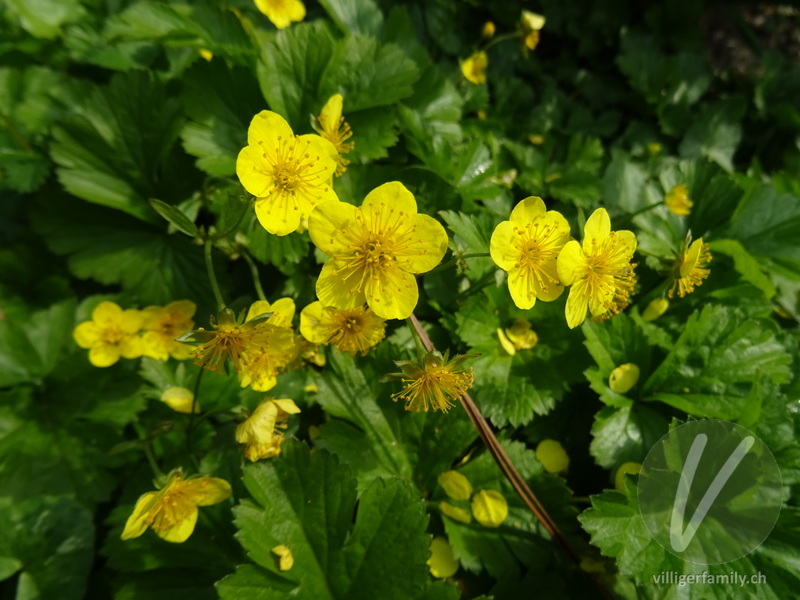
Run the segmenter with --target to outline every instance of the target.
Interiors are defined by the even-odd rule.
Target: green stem
[[[209,279],[215,298],[217,305],[217,309],[220,310],[225,307],[224,301],[218,284],[213,265],[212,256],[212,243],[210,240],[206,240],[205,245],[205,261]]]
[[[617,224],[619,226],[626,224],[631,221],[636,217],[640,215],[653,209],[663,205],[663,202],[659,202],[644,207],[628,215],[620,220]]]
[[[520,38],[521,34],[515,31],[510,33],[498,35],[492,38],[483,50],[486,51],[495,45],[502,42],[506,41],[510,39]]]
[[[150,442],[146,440],[143,440],[143,450],[148,461],[150,467],[156,479],[163,477],[164,475],[157,463],[154,456]]]
[[[444,270],[459,263],[461,261],[467,259],[473,258],[477,258],[490,257],[490,253],[474,253],[470,254],[466,254],[454,257],[454,258],[447,262],[439,265],[426,274],[429,274]]]
[[[251,273],[255,289],[259,300],[267,301],[267,299],[261,283],[257,265],[246,249],[242,249],[242,254],[249,266]]]
[[[186,430],[186,438],[185,443],[187,453],[197,469],[199,470],[199,463],[193,452],[193,433],[196,427],[201,421],[196,418],[195,410],[196,410],[200,386],[203,374],[205,369],[201,367],[195,382],[191,410],[189,417],[190,419],[189,425]]]

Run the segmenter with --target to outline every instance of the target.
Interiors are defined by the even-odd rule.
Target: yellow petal
[[[703,241],[701,237],[692,243],[686,252],[682,263],[680,267],[680,273],[681,277],[688,277],[695,267],[698,261],[702,247]]]
[[[499,527],[507,517],[508,513],[508,505],[501,493],[494,490],[481,490],[472,499],[471,507],[473,515],[478,522],[487,527]]]
[[[330,328],[325,326],[326,312],[321,302],[317,301],[308,305],[301,311],[300,322],[300,331],[304,338],[310,342],[316,344],[323,344],[327,342],[331,334]]]
[[[446,252],[448,244],[448,236],[443,226],[435,219],[427,215],[417,214],[409,219],[409,226],[413,228],[413,232],[409,232],[408,237],[409,241],[407,250],[399,250],[396,255],[397,262],[405,270],[412,273],[424,273],[431,270],[440,263]],[[398,236],[402,236],[404,232],[402,227],[397,230]]]
[[[621,465],[617,471],[614,478],[615,488],[619,491],[624,491],[624,482],[626,474],[639,474],[643,466],[639,463],[633,462],[626,462]]]
[[[116,363],[120,357],[120,349],[116,346],[101,344],[92,347],[89,353],[89,359],[92,365],[96,367],[108,367]]]
[[[437,479],[439,486],[440,484],[449,498],[456,500],[468,500],[472,494],[472,487],[467,477],[457,471],[452,470],[440,474]]]
[[[128,518],[121,536],[122,540],[130,539],[141,536],[146,530],[148,526],[146,519],[147,514],[152,507],[153,501],[160,493],[153,490],[153,492],[148,492],[140,496],[130,517]]]
[[[192,534],[196,524],[198,516],[198,509],[193,507],[185,514],[185,518],[172,527],[161,530],[154,530],[157,535],[166,541],[174,543],[181,543],[186,541]]]
[[[278,408],[282,411],[288,414],[299,414],[302,410],[290,399],[277,399],[273,401]]]
[[[141,347],[142,355],[158,360],[166,361],[169,357],[169,353],[163,342],[163,339],[161,335],[155,331],[146,331],[142,337]]]
[[[531,309],[534,306],[536,299],[533,283],[526,270],[520,269],[513,269],[508,276],[508,288],[513,301],[518,308],[525,310]]]
[[[633,232],[626,230],[614,231],[614,235],[621,239],[626,248],[626,253],[624,256],[624,261],[629,261],[633,255],[637,247],[637,240]]]
[[[312,241],[319,250],[332,256],[349,254],[351,245],[356,243],[356,235],[362,230],[362,226],[357,219],[358,208],[345,202],[331,201],[317,206],[312,212],[309,218],[309,234]]]
[[[255,0],[256,7],[279,29],[287,27],[293,22],[303,21],[306,13],[303,3],[299,0]]]
[[[231,496],[232,492],[230,484],[226,481],[222,479],[213,477],[198,477],[182,482],[181,487],[195,505],[200,506],[206,506],[216,504],[225,500]]]
[[[138,332],[142,327],[144,320],[144,316],[141,311],[129,309],[122,312],[120,320],[120,327],[125,333],[134,334]]]
[[[514,225],[509,221],[503,221],[496,226],[491,237],[490,244],[490,254],[493,261],[497,266],[506,271],[511,271],[519,259],[519,252],[513,243],[517,235],[514,231]]]
[[[133,359],[141,357],[144,351],[144,346],[143,339],[139,336],[131,335],[124,338],[119,345],[119,352],[123,358],[129,359]]]
[[[406,217],[417,214],[417,204],[413,195],[401,182],[394,181],[382,185],[372,190],[365,198],[362,207],[365,217],[370,224],[372,231],[376,230],[390,218],[388,211],[393,211],[394,216],[405,215]]]
[[[470,514],[462,508],[454,506],[446,502],[439,502],[439,508],[442,514],[453,520],[464,523],[470,523],[472,519]]]
[[[282,571],[286,571],[291,569],[294,563],[293,555],[290,549],[285,545],[280,545],[272,548],[271,552],[275,554],[279,557],[279,569]]]
[[[291,327],[292,321],[296,310],[296,306],[294,300],[288,297],[277,299],[270,307],[270,311],[274,314],[268,319],[268,323],[281,327]]]
[[[514,344],[510,341],[505,332],[501,328],[497,328],[497,332],[498,338],[503,348],[508,354],[512,356],[516,354],[516,348]]]
[[[610,219],[606,209],[600,208],[595,210],[587,220],[584,227],[583,250],[588,255],[594,254],[594,248],[598,248],[610,233]]]
[[[80,348],[89,349],[98,342],[100,335],[100,330],[96,324],[91,321],[87,321],[80,324],[76,327],[73,333],[73,338]]]
[[[245,322],[249,322],[256,317],[267,313],[272,312],[271,306],[269,302],[264,300],[258,300],[251,304],[251,306],[249,307]]]
[[[261,225],[270,233],[280,236],[284,236],[296,231],[301,224],[302,216],[302,209],[294,195],[274,193],[268,197],[257,199],[255,205],[256,215]]]
[[[512,211],[509,220],[513,223],[519,225],[524,225],[533,222],[537,216],[543,216],[546,212],[546,207],[544,202],[540,197],[532,196],[519,202]]]
[[[292,129],[284,118],[275,112],[264,110],[254,116],[248,129],[248,145],[257,149],[262,147],[271,148],[275,146],[279,139],[283,141],[287,140],[294,135]]]
[[[351,309],[364,304],[366,300],[366,295],[364,291],[357,292],[343,280],[349,275],[348,281],[360,279],[361,275],[352,269],[345,268],[348,263],[335,259],[331,259],[323,265],[320,275],[316,283],[316,293],[321,303],[326,306],[331,306],[341,310]],[[373,306],[373,311],[377,313]]]
[[[107,301],[103,301],[96,306],[92,313],[93,320],[99,325],[105,325],[111,323],[115,324],[119,323],[122,313],[120,306],[113,302]]]
[[[194,395],[192,391],[186,388],[174,386],[163,391],[159,399],[177,412],[188,414],[192,412],[192,407],[194,403],[194,413],[200,413],[200,406],[194,402]]]
[[[588,301],[585,293],[585,281],[581,280],[574,285],[571,289],[567,301],[565,311],[567,323],[570,329],[574,328],[582,324],[585,319],[588,308]]]
[[[579,243],[575,240],[571,240],[566,243],[558,255],[557,264],[557,271],[558,277],[563,285],[570,285],[574,284],[576,279],[581,275],[587,266],[586,257]]]
[[[543,28],[546,22],[546,20],[544,16],[531,12],[532,11],[522,10],[522,20],[523,26],[529,29],[534,30],[539,30]]]
[[[187,320],[191,319],[196,312],[197,308],[195,302],[188,300],[180,300],[169,303],[165,308],[171,315],[179,316]]]
[[[397,268],[391,269],[387,268],[378,274],[377,278],[368,280],[365,287],[365,293],[367,302],[375,314],[384,319],[405,319],[410,316],[417,304],[419,295],[417,283],[413,275]]]
[[[237,176],[244,187],[249,193],[259,198],[268,196],[274,185],[271,168],[265,154],[274,154],[274,149],[264,150],[254,146],[245,146],[239,153],[237,158],[236,169]]]
[[[334,94],[326,103],[320,112],[318,118],[319,123],[324,131],[337,131],[343,110],[343,98],[341,94]]]
[[[442,537],[437,537],[432,540],[430,548],[431,552],[431,556],[426,563],[430,566],[430,571],[433,576],[439,578],[445,578],[450,577],[458,571],[459,567],[459,561],[455,558],[452,548],[446,539]]]

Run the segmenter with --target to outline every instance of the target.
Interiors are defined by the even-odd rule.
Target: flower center
[[[158,531],[166,530],[174,527],[184,521],[195,509],[195,505],[179,487],[166,491],[163,497],[159,499],[151,511],[150,518],[152,529]]]
[[[538,281],[543,292],[547,292],[549,284],[559,284],[558,280],[552,275],[553,271],[552,267],[562,246],[559,242],[561,234],[555,226],[547,224],[542,225],[540,220],[536,220],[533,224],[528,223],[521,227],[515,226],[514,230],[517,235],[516,246],[518,257],[515,267],[526,271],[528,275],[529,286],[533,286],[533,278]]]
[[[309,141],[301,142],[295,137],[285,140],[278,136],[278,144],[272,157],[266,151],[263,155],[269,164],[272,170],[271,176],[275,187],[272,189],[282,195],[286,194],[293,195],[305,189],[318,183],[319,176],[325,172],[325,168],[316,168],[320,157],[311,155],[308,151]]]
[[[124,333],[120,327],[116,326],[111,326],[104,329],[101,335],[102,340],[105,344],[110,345],[119,345],[122,341],[124,337]]]

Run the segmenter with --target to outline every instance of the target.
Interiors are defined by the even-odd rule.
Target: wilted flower
[[[401,399],[405,401],[406,410],[427,412],[431,409],[446,412],[453,406],[455,401],[464,396],[473,383],[472,368],[466,370],[462,369],[462,363],[473,355],[461,355],[449,360],[446,352],[444,356],[436,350],[427,353],[420,363],[412,361],[395,361],[403,372],[387,375],[385,379],[399,379],[404,383],[403,391],[391,395],[394,401]]]
[[[378,344],[385,336],[385,321],[376,315],[371,309],[363,306],[347,310],[341,310],[330,307],[325,307],[318,301],[306,306],[301,313],[300,330],[305,339],[314,344],[330,344],[342,351],[354,354],[358,352],[366,354],[368,350]]]
[[[708,265],[712,258],[707,244],[704,243],[701,237],[686,247],[685,242],[674,264],[671,276],[672,284],[667,296],[672,299],[676,294],[682,298],[701,285],[708,276],[710,272]]]
[[[332,143],[338,154],[336,176],[340,176],[344,173],[349,162],[343,155],[348,153],[354,149],[355,145],[353,141],[348,141],[353,135],[351,128],[342,115],[343,109],[343,98],[341,94],[335,94],[330,98],[322,109],[315,122],[314,127],[318,134]]]
[[[236,441],[245,445],[245,457],[254,462],[261,459],[280,455],[280,447],[284,437],[284,431],[287,427],[289,415],[302,412],[291,399],[279,399],[262,402],[245,421],[236,428]]]
[[[210,477],[199,477],[184,479],[182,471],[178,469],[170,474],[165,485],[160,490],[146,493],[139,498],[133,512],[126,523],[121,539],[125,540],[141,536],[149,527],[164,540],[177,543],[184,542],[193,532],[198,516],[198,507],[216,504],[227,499],[232,493],[231,487],[226,480]]]

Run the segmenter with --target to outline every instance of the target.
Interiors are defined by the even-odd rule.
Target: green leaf
[[[62,598],[66,600],[79,600],[84,597],[87,581],[94,559],[94,527],[91,513],[72,499],[61,497],[46,496],[26,499],[12,504],[4,499],[0,499],[0,524],[3,534],[0,538],[0,564],[13,567],[15,563],[20,571],[16,586],[16,599],[21,600],[48,600],[52,598]]]
[[[9,0],[7,8],[18,16],[23,27],[34,36],[39,38],[52,39],[59,36],[64,25],[76,21],[85,15],[85,11],[78,0]]]
[[[491,236],[496,224],[495,220],[490,214],[480,213],[476,215],[467,215],[461,212],[447,211],[440,211],[439,214],[447,224],[450,230],[456,234],[454,241],[456,245],[462,249],[464,254],[488,253]],[[497,269],[490,257],[470,258],[467,263],[466,268],[472,277],[476,279],[489,272]]]
[[[89,208],[83,203],[61,196],[51,205],[39,206],[32,216],[36,230],[43,236],[51,250],[60,255],[67,255],[70,269],[77,278],[84,279],[92,278],[104,284],[119,284],[127,291],[136,294],[141,303],[165,305],[174,300],[186,298],[201,304],[212,305],[204,266],[202,249],[182,235],[165,235],[165,232],[116,212],[100,208]]]
[[[311,454],[305,445],[292,441],[284,443],[280,457],[267,463],[258,463],[244,468],[244,480],[253,500],[244,500],[235,510],[239,539],[257,566],[247,565],[218,583],[221,599],[282,598],[289,594],[298,599],[343,599],[351,600],[380,598],[403,600],[421,592],[428,580],[429,537],[425,532],[427,520],[423,504],[411,486],[400,479],[374,480],[361,496],[352,522],[356,501],[356,482],[349,468],[324,451]],[[280,571],[271,548],[280,544],[287,545],[294,555],[294,567],[288,571]]]
[[[691,315],[671,352],[643,385],[642,394],[660,400],[696,416],[735,420],[746,416],[746,410],[757,390],[753,386],[761,380],[784,384],[791,379],[790,365],[793,360],[775,336],[774,325],[769,321],[749,317],[742,311],[723,306],[710,305]]]
[[[716,253],[726,255],[732,258],[734,262],[734,267],[744,280],[750,283],[762,291],[767,298],[771,298],[777,293],[774,285],[768,276],[764,271],[764,267],[759,262],[759,261],[746,251],[739,241],[733,240],[714,240],[709,245],[709,249]]]
[[[57,173],[60,182],[70,193],[85,200],[122,211],[145,221],[156,222],[157,218],[146,201],[150,198],[168,199],[176,183],[173,179],[174,160],[173,151],[182,123],[180,104],[176,98],[169,95],[166,87],[143,72],[114,76],[108,86],[95,88],[67,119],[62,120],[53,132],[55,140],[51,148],[52,157],[58,166]],[[155,106],[160,107],[155,115],[150,109]]]
[[[642,463],[652,446],[668,431],[668,419],[644,404],[633,404],[622,408],[605,407],[595,415],[595,420],[591,431],[593,438],[589,450],[600,466],[611,470],[626,462],[635,462]]]
[[[194,223],[178,208],[156,199],[150,199],[149,203],[161,216],[176,227],[180,231],[191,237],[195,237],[199,235],[199,231]]]
[[[724,169],[729,172],[733,171],[733,157],[737,149],[742,136],[742,129],[740,121],[745,109],[746,104],[743,98],[735,96],[717,102],[706,107],[687,131],[680,146],[680,153],[682,157],[695,159],[704,157],[715,162]]]
[[[378,7],[372,0],[321,0],[321,4],[331,18],[344,34],[362,34],[379,35],[383,25],[383,16]]]

